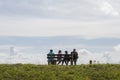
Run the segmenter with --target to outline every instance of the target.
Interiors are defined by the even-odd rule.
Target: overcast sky
[[[94,38],[109,37],[120,38],[120,33],[119,28],[120,22],[119,24],[120,18],[120,10],[119,6],[120,2],[119,0],[68,0],[70,1],[66,0],[0,0],[0,35],[3,36],[63,36],[68,35],[66,36],[73,35],[81,36],[84,38]]]
[[[34,52],[35,49],[39,54],[39,50],[38,48],[44,49],[43,46],[47,47],[48,50],[51,46],[56,49],[56,45],[58,48],[62,48],[63,46],[68,49],[76,48],[79,49],[83,48],[82,50],[78,50],[86,53],[87,51],[90,57],[92,52],[89,52],[89,50],[100,55],[96,55],[99,59],[104,57],[100,57],[102,53],[103,54],[103,55],[110,52],[111,51],[113,51],[109,54],[113,56],[113,52],[116,52],[113,62],[117,62],[120,61],[115,59],[118,52],[120,48],[119,43],[120,45],[120,0],[0,0],[0,52],[3,53],[7,53],[10,51],[8,50],[12,45],[12,47],[16,47],[21,50],[23,48],[22,53],[29,53],[26,51],[31,50],[28,52]],[[107,56],[106,61],[109,57],[109,56],[108,53]],[[48,45],[44,43],[48,43],[50,45],[46,46],[46,45]],[[40,41],[42,40],[46,40],[44,42]],[[8,52],[5,52],[7,48]],[[42,47],[40,46],[42,43]],[[88,59],[92,59],[90,58],[88,57]],[[66,38],[62,37],[65,36]],[[74,38],[76,39],[71,39]],[[33,44],[31,43],[34,42]]]

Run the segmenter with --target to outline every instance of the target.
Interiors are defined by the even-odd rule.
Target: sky
[[[0,63],[25,63],[46,64],[47,62],[46,55],[49,51],[49,49],[53,49],[56,54],[59,49],[62,49],[64,54],[64,50],[72,51],[73,48],[76,48],[79,53],[79,58],[78,63],[81,64],[87,63],[90,59],[99,61],[102,63],[120,63],[120,59],[119,55],[120,51],[120,26],[120,7],[120,1],[118,0],[0,0]],[[10,50],[11,47],[14,47],[14,51],[16,53],[11,55]]]

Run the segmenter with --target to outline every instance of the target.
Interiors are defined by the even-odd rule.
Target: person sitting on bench
[[[62,51],[60,49],[58,52],[58,56],[57,61],[58,59],[58,63],[59,65],[62,61]]]
[[[52,58],[53,54],[54,54],[52,48],[48,54],[51,54],[51,58],[48,58],[48,64],[54,64],[54,62],[52,60],[55,58]]]
[[[64,63],[64,61],[67,66],[70,60],[68,53],[68,51],[65,51],[64,60],[63,58],[62,66]]]

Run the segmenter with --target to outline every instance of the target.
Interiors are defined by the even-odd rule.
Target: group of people
[[[74,63],[75,66],[78,58],[78,51],[77,53],[76,49],[72,49],[74,50],[69,54],[68,55],[68,51],[65,51],[65,52],[64,56],[61,50],[58,51],[57,58],[57,62],[59,62],[55,64],[60,64],[61,62],[63,66],[65,62],[66,65],[68,65],[71,60],[73,64]],[[51,64],[52,59],[54,62],[54,58],[48,58],[48,64]],[[51,51],[47,54],[54,54],[53,50],[49,50]],[[71,63],[71,65],[72,65],[72,64]]]

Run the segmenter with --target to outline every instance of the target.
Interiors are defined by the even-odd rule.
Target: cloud
[[[25,63],[38,64],[47,64],[47,59],[45,54],[28,54],[24,53],[20,53],[12,56],[9,56],[9,59],[10,63]]]
[[[119,16],[119,12],[116,10],[115,9],[111,4],[106,1],[104,1],[100,6],[100,10],[106,14],[107,15],[115,16]]]
[[[120,44],[118,45],[113,48],[114,50],[119,52],[120,50]]]
[[[94,60],[97,62],[102,63],[108,63],[119,64],[120,62],[120,53],[119,55],[120,51],[120,45],[116,45],[118,46],[114,46],[112,50],[101,52],[92,52],[86,49],[81,49],[77,52],[79,52],[79,58],[78,62],[84,64],[88,63],[87,64],[89,63],[89,60],[95,61]]]
[[[0,53],[0,63],[7,64],[13,64],[20,63],[27,64],[29,63],[34,64],[47,64],[47,61],[46,54],[37,54],[39,53],[32,54],[28,53],[30,54],[26,53],[21,53],[21,51],[16,50],[15,49],[14,54],[4,53]]]
[[[0,22],[1,20],[0,26],[1,30],[0,28],[0,36],[64,36],[62,35],[67,36],[73,35],[82,36],[84,38],[94,38],[109,37],[120,38],[119,25],[120,25],[119,20],[103,21],[81,21],[77,20],[73,21],[74,20],[55,19],[44,19],[38,18],[16,17],[1,17]]]
[[[15,0],[8,1],[10,0],[3,1],[5,0],[1,0],[2,7],[1,8],[0,15],[3,16],[3,15],[6,16],[6,15],[9,16],[21,15],[22,16],[27,16],[31,17],[32,16],[42,18],[50,18],[54,19],[52,18],[65,19],[70,19],[87,20],[93,20],[102,19],[103,21],[105,14],[104,16],[101,12],[105,13],[106,14],[110,14],[109,18],[111,18],[111,15],[118,16],[119,14],[117,10],[116,11],[116,6],[114,7],[110,4],[112,3],[108,3],[108,1],[102,0],[68,0],[70,1],[64,0],[57,1],[51,0],[22,0],[18,1],[20,0],[13,1]],[[115,0],[112,4],[117,3]],[[110,0],[112,1],[114,0]]]
[[[90,59],[91,60],[94,62],[95,60],[95,63],[99,63],[97,62],[102,63],[106,63],[106,59],[103,59],[103,57],[104,53],[102,53],[92,52],[86,49],[81,49],[77,52],[79,52],[79,58],[78,63],[81,64],[89,64]]]
[[[119,54],[120,52],[120,51],[119,51],[115,49],[114,48],[118,47],[119,49],[119,46],[117,45],[112,48],[114,49],[106,51],[102,52],[97,52],[89,50],[84,48],[80,49],[81,48],[77,49],[79,55],[78,64],[88,64],[90,59],[91,60],[94,61],[92,62],[97,61],[94,63],[98,63],[98,62],[102,64],[105,63],[112,63],[116,64],[117,62],[117,65],[120,61],[120,56],[119,58],[120,54]],[[47,64],[47,60],[46,56],[47,52],[41,51],[44,53],[36,53],[32,54],[30,52],[29,54],[25,52],[21,52],[21,50],[19,50],[15,47],[14,49],[17,49],[15,50],[16,54],[13,54],[11,55],[7,53],[1,53],[0,56],[0,63],[6,63],[10,64],[21,63],[25,64],[24,63],[39,64]],[[57,53],[57,50],[59,49],[55,49],[54,52]],[[63,48],[62,51],[64,51]],[[66,49],[68,50],[70,49]],[[71,51],[67,51],[69,52]]]

